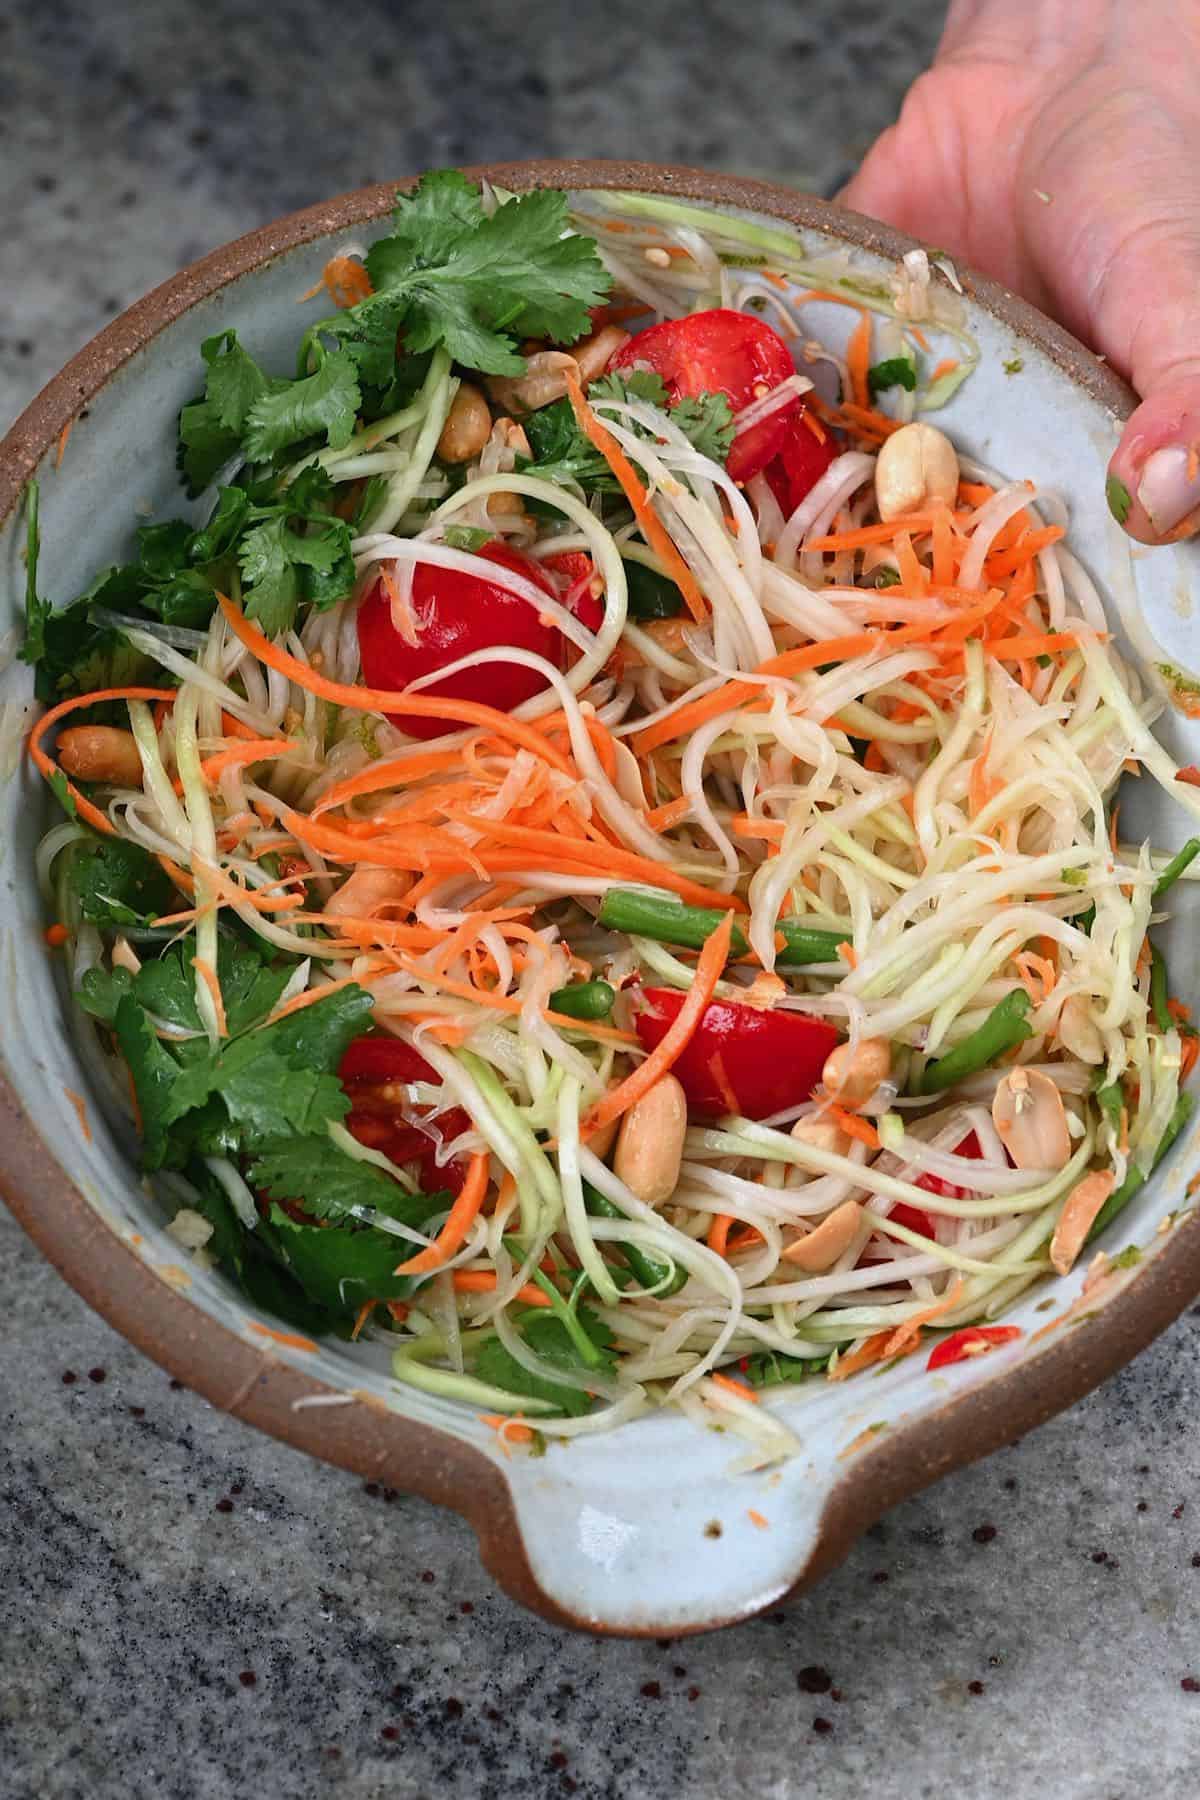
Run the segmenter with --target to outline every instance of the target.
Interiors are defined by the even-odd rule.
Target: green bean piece
[[[918,1092],[925,1094],[940,1092],[992,1064],[1000,1055],[1034,1035],[1026,1018],[1031,998],[1022,988],[1012,991],[994,1007],[983,1024],[936,1062],[926,1066],[919,1080]]]
[[[675,945],[700,949],[725,916],[722,910],[691,906],[636,889],[609,888],[598,915],[601,923],[611,929]],[[810,927],[786,918],[777,927],[785,942],[776,959],[781,966],[837,962],[839,946],[848,941],[847,933]],[[735,925],[731,937],[730,954],[743,955],[748,944],[742,931]]]
[[[1160,1031],[1165,1034],[1173,1029],[1174,1023],[1168,1008],[1167,972],[1164,958],[1155,946],[1151,946],[1150,1004]]]
[[[784,948],[778,952],[777,961],[780,965],[791,966],[806,964],[837,962],[840,946],[850,941],[847,932],[833,931],[805,926],[793,920],[785,919],[778,922],[777,929],[785,941]]]
[[[553,991],[549,997],[548,1006],[551,1011],[579,1020],[596,1021],[607,1018],[611,1013],[617,992],[608,982],[596,979],[569,985]]]
[[[1095,1098],[1115,1130],[1120,1126],[1120,1117],[1124,1104],[1124,1093],[1120,1081],[1098,1085],[1095,1091]]]
[[[679,615],[685,608],[681,591],[673,581],[642,563],[631,558],[623,559],[628,593],[628,616],[637,622],[643,623],[672,618]]]
[[[687,1271],[677,1264],[669,1264],[633,1243],[620,1242],[618,1246],[629,1268],[641,1287],[659,1290],[655,1297],[662,1298],[677,1292],[687,1280]],[[624,1220],[626,1216],[616,1204],[585,1180],[582,1184],[586,1210],[591,1215],[608,1219]]]
[[[671,944],[700,949],[725,916],[724,911],[687,905],[636,889],[610,888],[604,897],[599,914],[600,923],[614,930]],[[730,944],[731,954],[743,954],[747,948],[746,938],[735,925]]]
[[[1200,852],[1200,838],[1194,838],[1188,840],[1162,870],[1152,892],[1152,898],[1156,900],[1162,897],[1184,872]]]
[[[1165,1156],[1190,1119],[1195,1107],[1194,1097],[1186,1092],[1179,1095],[1174,1109],[1156,1149],[1149,1172],[1142,1170],[1136,1163],[1131,1161],[1125,1180],[1109,1197],[1095,1219],[1085,1241],[1089,1243],[1098,1236],[1137,1193]]]

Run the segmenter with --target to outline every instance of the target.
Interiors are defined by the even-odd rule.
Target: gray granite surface
[[[1037,1435],[897,1509],[823,1586],[789,1612],[704,1640],[633,1644],[568,1637],[520,1613],[478,1568],[471,1532],[455,1518],[316,1464],[220,1415],[135,1353],[77,1299],[0,1213],[0,1800],[287,1800],[580,1795],[580,1800],[865,1800],[953,1795],[959,1800],[1119,1800],[1200,1793],[1200,1503],[1196,1425],[1200,1309],[1176,1325],[1125,1375]],[[280,212],[372,178],[445,160],[567,152],[693,161],[833,188],[887,118],[936,37],[938,4],[696,3],[403,5],[61,0],[0,10],[0,426],[111,315],[190,258]]]

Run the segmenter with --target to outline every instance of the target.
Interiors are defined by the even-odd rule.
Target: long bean
[[[1181,1093],[1157,1147],[1149,1171],[1142,1170],[1135,1162],[1131,1162],[1124,1182],[1111,1194],[1098,1214],[1088,1234],[1087,1243],[1095,1239],[1130,1201],[1157,1167],[1188,1122],[1195,1107],[1194,1097],[1189,1093]]]
[[[656,1290],[656,1298],[666,1297],[678,1291],[687,1280],[687,1271],[678,1265],[660,1259],[633,1243],[619,1242],[618,1246],[631,1272],[642,1288]],[[585,1206],[589,1214],[607,1219],[621,1220],[625,1218],[619,1207],[585,1180],[583,1186]]]
[[[1152,891],[1152,898],[1156,900],[1162,897],[1184,872],[1200,852],[1200,838],[1190,838],[1170,861],[1164,866]]]
[[[1167,973],[1165,961],[1156,946],[1151,945],[1150,1004],[1160,1031],[1165,1034],[1171,1031],[1174,1025],[1168,1006]]]
[[[605,895],[599,914],[600,923],[612,929],[674,945],[700,949],[725,916],[723,910],[691,906],[638,889],[613,887]],[[847,933],[813,928],[791,919],[780,920],[777,928],[784,941],[776,961],[783,966],[836,962],[839,946],[847,941]],[[748,943],[738,926],[733,927],[730,948],[732,955],[744,955]]]
[[[1034,1035],[1026,1017],[1030,1004],[1030,996],[1022,989],[1015,989],[995,1006],[981,1026],[939,1060],[928,1065],[919,1078],[918,1091],[924,1094],[939,1092],[992,1064],[1001,1054]]]

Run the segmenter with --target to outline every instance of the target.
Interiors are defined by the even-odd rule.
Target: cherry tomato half
[[[826,427],[823,441],[805,421],[805,407],[802,400],[788,420],[786,436],[777,454],[764,468],[765,478],[786,517],[791,514],[821,478],[840,452],[832,431]]]
[[[891,1210],[889,1217],[899,1224],[928,1237],[935,1237],[934,1219],[923,1210],[905,1203],[897,1203]],[[915,1185],[938,1196],[956,1199],[968,1198],[972,1191],[947,1181],[935,1175],[927,1174],[918,1179]],[[957,1145],[954,1153],[965,1158],[977,1160],[982,1157],[982,1150],[976,1135],[973,1131]]]
[[[503,645],[528,650],[558,665],[565,641],[555,625],[527,602],[486,578],[426,564],[417,564],[412,585],[412,608],[418,634],[417,644],[409,645],[393,626],[388,593],[382,580],[372,587],[359,609],[357,627],[364,678],[368,686],[395,691],[476,651]],[[422,690],[425,695],[468,700],[509,712],[544,689],[545,683],[539,672],[516,663],[496,661],[457,673]],[[481,565],[489,562],[526,578],[552,598],[559,599],[557,587],[539,564],[496,539],[477,552]],[[458,728],[455,720],[395,713],[387,715],[396,726],[421,740],[429,739]]]
[[[764,321],[748,313],[722,308],[703,311],[678,320],[668,320],[634,335],[612,358],[611,368],[649,367],[663,379],[671,401],[705,392],[726,394],[735,414],[770,390],[795,373],[794,359],[783,338]],[[728,472],[735,481],[746,482],[767,466],[782,450],[791,420],[800,403],[798,399],[734,438],[727,461]]]
[[[591,592],[591,584],[596,572],[592,558],[584,551],[566,551],[547,556],[542,559],[542,568],[550,573],[561,591],[559,596],[565,606],[590,630],[597,631],[604,617],[603,601]]]
[[[380,1150],[396,1164],[419,1163],[422,1190],[429,1192],[448,1190],[456,1196],[466,1178],[466,1164],[456,1159],[440,1166],[437,1161],[438,1143],[455,1138],[470,1127],[470,1116],[460,1107],[441,1112],[431,1126],[422,1126],[423,1111],[407,1107],[405,1102],[388,1091],[393,1087],[415,1082],[438,1083],[439,1077],[430,1064],[411,1046],[395,1037],[366,1035],[349,1044],[339,1068],[339,1076],[352,1104],[345,1123],[352,1135],[369,1148]]]
[[[755,1120],[808,1100],[820,1081],[825,1060],[840,1040],[835,1027],[798,1013],[764,1009],[738,1002],[714,1001],[707,1006],[697,1028],[672,1070],[684,1088],[690,1109],[701,1116],[718,1117],[734,1111]],[[643,989],[643,1008],[634,1018],[641,1044],[649,1051],[659,1043],[684,1004],[685,994],[674,989]]]

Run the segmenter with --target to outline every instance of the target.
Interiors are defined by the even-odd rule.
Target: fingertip
[[[1200,531],[1200,381],[1195,379],[1150,396],[1130,417],[1108,468],[1105,492],[1111,514],[1132,538],[1151,547],[1181,541]]]

